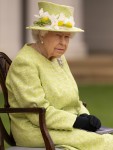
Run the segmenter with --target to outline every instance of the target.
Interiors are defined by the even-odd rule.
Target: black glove
[[[93,130],[94,132],[101,127],[101,123],[99,119],[96,117],[92,115],[88,115],[87,117],[89,118],[90,122],[90,127],[92,128],[92,132]]]
[[[90,131],[94,132],[101,127],[101,123],[99,119],[96,117],[92,115],[84,114],[80,114],[82,115],[78,116],[73,126],[74,128],[78,128]]]

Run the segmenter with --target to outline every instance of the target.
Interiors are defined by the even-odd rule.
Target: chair
[[[5,140],[11,147],[7,150],[61,150],[57,148],[55,149],[55,148],[54,144],[49,134],[47,127],[46,128],[45,115],[46,111],[45,108],[10,108],[8,101],[8,93],[7,89],[5,85],[5,82],[8,70],[12,61],[11,60],[5,53],[1,52],[0,53],[0,82],[3,93],[4,99],[4,108],[0,108],[0,113],[7,113],[5,114],[12,113],[35,113],[39,114],[39,122],[40,128],[45,145],[45,148],[31,148],[21,147],[17,147],[10,129],[10,134],[9,135],[5,128],[1,118],[0,116],[0,150],[5,150],[4,143]],[[9,125],[10,123],[10,117],[9,119]]]

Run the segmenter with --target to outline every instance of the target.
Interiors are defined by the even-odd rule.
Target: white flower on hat
[[[33,15],[38,18],[37,19],[43,18],[44,17],[48,17],[49,19],[50,16],[48,12],[44,12],[42,7],[39,11],[39,15]]]
[[[51,24],[50,16],[48,12],[44,12],[42,7],[39,11],[39,15],[35,15],[35,16],[37,19],[38,20],[34,22],[35,25],[44,26],[47,24]]]
[[[58,26],[62,26],[69,27],[70,28],[74,26],[74,21],[72,16],[68,17],[70,18],[64,17],[66,16],[62,13],[61,13],[58,19]]]
[[[50,18],[51,22],[51,26],[56,26],[58,21],[57,17],[58,19],[58,15],[51,15]]]
[[[74,27],[75,23],[73,17],[71,15],[70,17],[65,19],[65,26],[68,27]]]
[[[49,28],[51,28],[51,27],[57,30],[59,30],[59,28],[65,27],[72,28],[74,25],[74,20],[72,16],[71,15],[68,19],[63,13],[61,13],[58,15],[53,15],[55,14],[51,15],[47,12],[44,12],[42,7],[39,11],[39,15],[35,15],[35,16],[37,19],[38,20],[33,23],[36,25],[41,26],[45,26]]]

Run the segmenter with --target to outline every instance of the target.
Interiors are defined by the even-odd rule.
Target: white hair
[[[35,42],[38,42],[36,43],[40,42],[40,36],[44,36],[43,37],[48,33],[48,31],[38,30],[32,30],[32,36]]]
[[[39,30],[32,30],[32,36],[35,42],[37,43],[42,42],[40,40],[40,36],[44,37],[49,31]],[[72,32],[70,38],[73,38],[75,34],[75,33]]]

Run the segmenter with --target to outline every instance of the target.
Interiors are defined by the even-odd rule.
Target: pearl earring
[[[42,44],[45,42],[41,41],[41,45]]]

